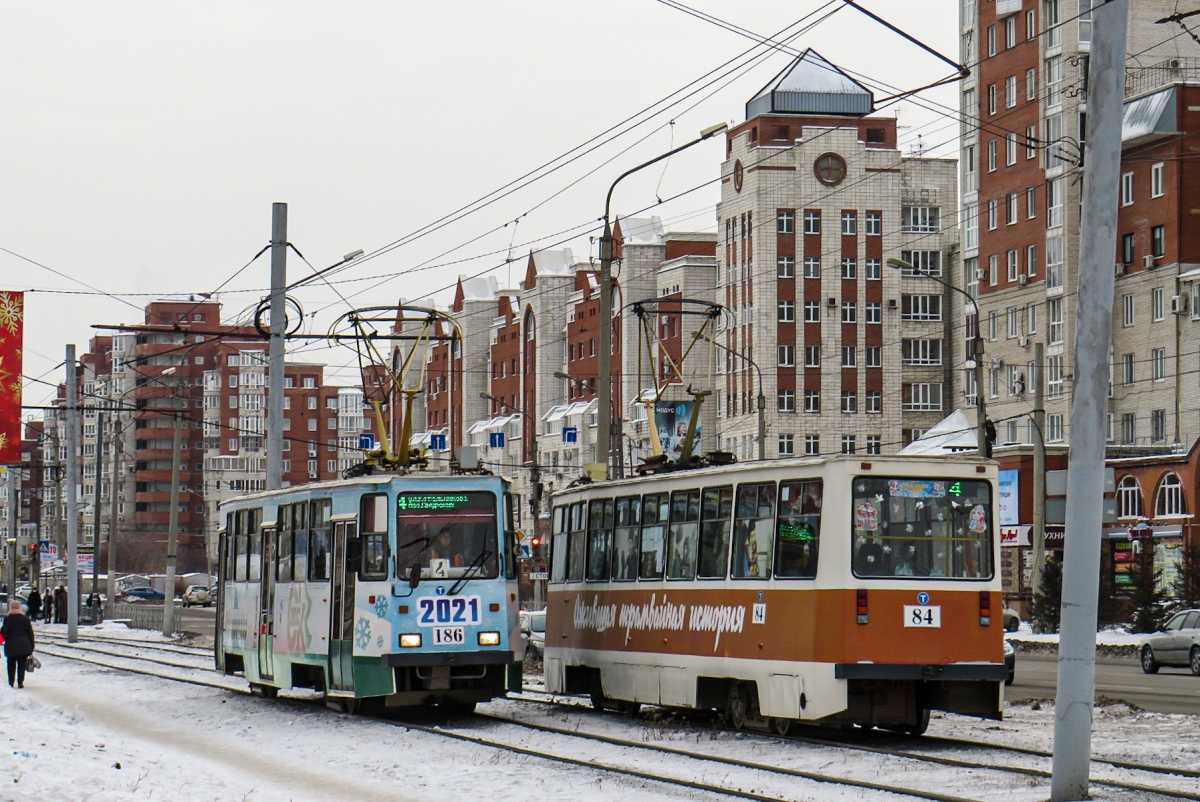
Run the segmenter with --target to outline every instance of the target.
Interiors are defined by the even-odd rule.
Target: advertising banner
[[[22,372],[23,302],[23,292],[0,292],[0,466],[20,463],[21,430]]]
[[[999,525],[1004,526],[1015,526],[1021,523],[1019,515],[1019,493],[1018,486],[1019,472],[1015,470],[1000,470],[998,474],[998,489]]]
[[[665,402],[657,402],[654,407],[654,424],[657,428],[664,454],[670,459],[678,458],[682,452],[682,446],[687,434],[687,429],[695,402],[689,401]],[[699,446],[701,434],[700,427],[698,426],[694,442],[694,448]]]

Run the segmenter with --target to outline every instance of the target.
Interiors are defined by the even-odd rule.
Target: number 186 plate
[[[904,627],[913,627],[941,628],[941,608],[937,605],[904,605]]]
[[[433,634],[433,643],[436,645],[455,645],[465,643],[465,631],[463,627],[435,627],[432,632]]]

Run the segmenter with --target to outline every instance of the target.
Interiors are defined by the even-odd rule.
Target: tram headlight
[[[422,635],[419,633],[400,634],[400,646],[403,648],[419,648],[422,644]]]
[[[498,646],[500,643],[500,633],[495,631],[484,631],[478,633],[478,643],[482,646]]]

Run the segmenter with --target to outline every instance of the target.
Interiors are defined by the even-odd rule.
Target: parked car
[[[141,601],[165,601],[165,595],[153,588],[148,586],[138,586],[119,592],[117,596],[117,600],[122,602]]]
[[[522,611],[519,615],[519,623],[521,632],[526,641],[526,653],[540,659],[544,653],[545,645],[545,629],[546,611]]]
[[[193,585],[187,587],[182,595],[182,602],[184,607],[188,607],[199,604],[205,607],[211,607],[212,601],[208,586]]]
[[[7,614],[9,598],[8,592],[0,592],[0,616]],[[23,613],[28,614],[28,600],[24,594],[19,593],[12,597],[21,603]]]
[[[1006,632],[1016,632],[1020,626],[1021,620],[1018,614],[1005,603],[1002,610],[1002,621],[1003,627]]]
[[[1007,675],[1005,681],[1005,685],[1012,685],[1015,679],[1015,649],[1011,643],[1006,639],[1004,642],[1004,660],[1007,671]]]
[[[1160,666],[1188,666],[1194,675],[1200,676],[1200,610],[1192,609],[1175,613],[1157,632],[1147,635],[1139,644],[1139,656],[1142,669],[1147,674],[1156,674]]]

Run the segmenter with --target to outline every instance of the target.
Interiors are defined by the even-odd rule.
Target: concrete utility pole
[[[108,539],[106,595],[110,603],[114,603],[116,588],[116,560],[119,501],[123,483],[121,479],[121,456],[122,444],[121,421],[119,415],[114,412],[114,419],[112,471],[110,483],[110,521]]]
[[[98,622],[99,605],[98,600],[98,576],[100,549],[100,535],[102,515],[101,502],[102,494],[103,452],[105,414],[102,408],[97,414],[94,496],[92,559],[93,564],[91,590],[88,599],[92,599],[92,594],[96,594],[96,604],[89,605],[90,613],[90,623],[94,625]]]
[[[266,488],[270,490],[282,488],[283,466],[283,429],[285,382],[285,359],[284,336],[286,332],[286,260],[287,238],[287,203],[274,203],[272,209],[270,321],[268,396]]]
[[[1116,239],[1128,13],[1128,0],[1110,0],[1094,6],[1087,88],[1088,107],[1080,243],[1080,258],[1073,396],[1070,423],[1070,457],[1066,494],[1072,502],[1067,508],[1051,799],[1055,802],[1088,798],[1092,714],[1094,697],[1098,583],[1102,531],[1109,352],[1114,282],[1111,266]]]
[[[79,424],[79,413],[77,402],[75,345],[67,344],[65,359],[65,396],[67,417],[66,434],[66,468],[65,475],[67,506],[67,538],[64,564],[68,580],[68,642],[75,643],[78,639],[79,597],[79,574],[77,566],[78,520],[77,477],[77,448]]]
[[[169,513],[169,525],[166,570],[166,585],[164,589],[163,616],[163,634],[171,638],[174,633],[174,590],[177,552],[182,442],[183,407],[186,403],[184,392],[184,377],[179,377],[180,383],[174,389],[174,401],[175,399],[173,450],[171,484],[171,505]],[[175,369],[169,367],[163,375]]]
[[[1034,344],[1034,375],[1030,377],[1033,382],[1034,396],[1033,421],[1033,474],[1032,481],[1033,503],[1033,522],[1031,535],[1033,560],[1030,585],[1034,594],[1039,593],[1045,557],[1046,477],[1046,457],[1044,433],[1044,344],[1039,342]]]

